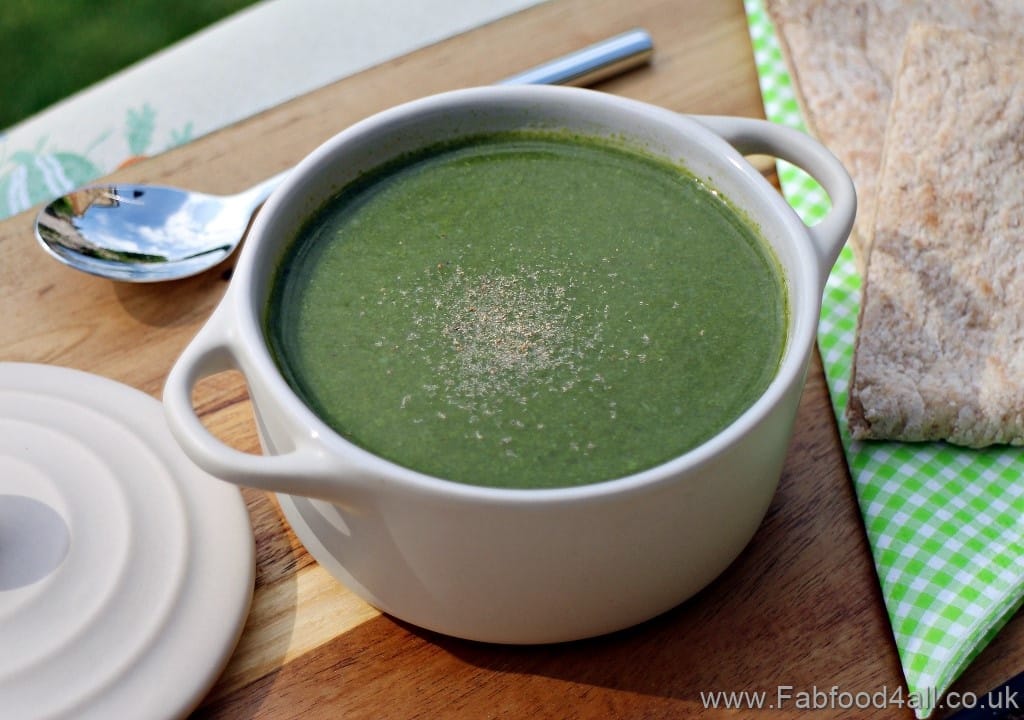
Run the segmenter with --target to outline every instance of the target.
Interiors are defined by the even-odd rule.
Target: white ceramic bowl
[[[708,584],[742,551],[763,518],[779,479],[813,345],[825,278],[849,232],[855,212],[854,188],[844,169],[825,148],[803,134],[754,119],[683,116],[655,106],[592,91],[560,86],[479,87],[429,97],[382,112],[343,131],[302,161],[256,217],[225,298],[171,370],[163,397],[171,430],[189,456],[206,471],[225,480],[297,497],[320,500],[322,521],[333,526],[333,547],[326,551],[307,526],[302,534],[313,552],[345,585],[379,609],[416,625],[455,636],[492,642],[531,643],[578,639],[630,626],[675,606]],[[525,127],[566,128],[592,135],[616,134],[685,166],[723,192],[758,224],[782,264],[788,285],[790,316],[785,353],[775,378],[760,398],[731,425],[698,447],[660,466],[623,478],[572,488],[529,490],[484,488],[431,477],[391,463],[344,440],[310,411],[284,381],[268,350],[260,324],[276,262],[302,222],[356,175],[406,151],[461,134]],[[248,455],[226,447],[203,428],[191,404],[191,390],[201,377],[229,368],[239,368],[248,382],[265,456]],[[815,227],[806,227],[773,187],[743,158],[742,153],[775,155],[804,168],[823,185],[833,204],[829,215]]]

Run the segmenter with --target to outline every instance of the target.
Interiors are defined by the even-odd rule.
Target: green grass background
[[[0,131],[60,100],[258,0],[109,0],[102,2],[83,0],[0,0]]]

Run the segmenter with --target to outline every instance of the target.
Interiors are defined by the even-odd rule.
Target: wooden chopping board
[[[491,646],[445,638],[383,616],[351,594],[314,563],[289,529],[272,495],[245,490],[256,536],[257,576],[253,607],[239,646],[226,670],[195,716],[215,718],[371,718],[460,717],[542,718],[681,717],[735,714],[703,708],[702,691],[767,691],[766,703],[775,703],[780,685],[794,693],[835,686],[852,693],[902,687],[902,677],[819,365],[815,357],[780,487],[763,525],[743,555],[710,587],[675,610],[636,628],[593,640],[546,647]],[[116,179],[173,184],[216,193],[235,192],[293,164],[326,138],[377,110],[433,92],[487,83],[637,25],[651,30],[656,47],[653,66],[605,83],[600,89],[687,112],[764,117],[741,0],[555,0],[354,76],[116,174]],[[107,376],[158,397],[171,364],[224,294],[233,261],[193,279],[151,286],[120,284],[79,274],[44,256],[32,234],[33,211],[0,222],[0,359],[67,365]],[[196,392],[196,407],[215,434],[241,450],[259,451],[244,383],[235,372],[204,380]],[[985,690],[1020,666],[1022,628],[1016,622],[965,678],[962,689]],[[832,717],[913,717],[891,708],[827,712]],[[775,719],[807,715],[791,703],[766,713]]]

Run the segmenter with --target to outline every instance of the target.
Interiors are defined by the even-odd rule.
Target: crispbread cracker
[[[865,281],[847,414],[852,437],[913,441],[940,440],[975,447],[999,443],[1024,444],[1024,78],[1021,43],[974,35],[955,28],[915,25],[909,32],[889,118],[873,228],[874,239]]]
[[[850,173],[857,189],[859,206],[857,219],[850,240],[859,270],[863,273],[871,246],[870,224],[873,214],[881,152],[892,91],[892,79],[899,65],[905,34],[914,21],[955,26],[982,34],[1006,33],[1024,26],[1024,3],[1020,0],[766,0],[766,8],[775,25],[780,42],[808,128],[837,155]]]

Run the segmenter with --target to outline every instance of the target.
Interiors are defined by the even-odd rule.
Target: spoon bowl
[[[179,279],[199,273],[225,260],[239,244],[255,211],[284,177],[283,172],[237,195],[218,196],[170,187],[136,184],[106,184],[82,188],[53,201],[40,212],[36,222],[36,235],[45,250],[62,263],[91,274],[128,282],[152,282]]]
[[[36,237],[47,252],[62,263],[87,273],[119,281],[142,283],[174,280],[201,273],[228,258],[240,243],[255,212],[287,175],[286,170],[236,195],[218,196],[170,187],[125,183],[97,185],[78,189],[51,202],[38,213],[35,227]],[[654,49],[650,35],[642,29],[633,29],[503,80],[500,84],[529,84],[588,85],[648,62]]]

